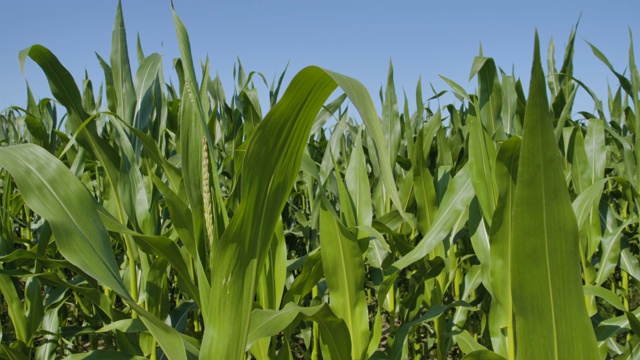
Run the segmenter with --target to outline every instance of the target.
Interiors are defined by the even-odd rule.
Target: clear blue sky
[[[640,22],[640,3],[636,0],[599,1],[330,1],[216,1],[174,0],[176,10],[189,31],[194,58],[198,61],[210,56],[212,74],[219,73],[229,97],[233,87],[232,70],[238,56],[247,70],[260,71],[270,80],[281,72],[290,60],[286,83],[298,71],[308,65],[317,65],[357,78],[368,88],[377,103],[379,87],[385,83],[390,58],[394,63],[396,88],[401,99],[404,88],[413,107],[416,82],[421,75],[425,99],[431,95],[430,83],[439,91],[450,89],[437,75],[443,75],[474,91],[476,82],[467,82],[472,62],[482,44],[485,56],[493,57],[501,68],[510,73],[512,68],[527,85],[531,66],[534,31],[538,29],[545,57],[550,38],[555,41],[557,67],[561,65],[565,45],[572,27],[581,15],[576,43],[575,76],[596,91],[606,104],[607,81],[615,88],[618,84],[615,78],[591,52],[585,39],[597,46],[621,73],[628,65],[629,29],[635,34],[634,46],[640,60]],[[103,76],[94,52],[109,60],[111,36],[117,1],[59,0],[28,0],[3,2],[3,18],[0,25],[0,110],[12,104],[22,106],[27,102],[25,81],[29,81],[36,98],[51,97],[46,81],[40,69],[29,59],[23,77],[18,62],[18,51],[38,42],[53,51],[79,82],[87,70],[96,90],[102,82]],[[171,68],[172,60],[179,56],[169,1],[147,0],[123,0],[123,6],[132,63],[136,67],[135,46],[136,34],[140,34],[145,54],[157,52],[163,55],[165,79],[177,79]],[[592,110],[592,104],[582,91],[577,110]],[[268,89],[256,84],[262,94]]]

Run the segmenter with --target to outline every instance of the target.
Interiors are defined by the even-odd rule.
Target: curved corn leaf
[[[594,281],[595,285],[602,285],[614,272],[619,261],[621,253],[621,238],[623,230],[633,223],[637,222],[637,217],[633,216],[624,223],[619,225],[617,228],[613,229],[608,226],[601,240],[601,248],[600,265]]]
[[[620,299],[616,294],[611,291],[599,286],[586,285],[583,287],[585,296],[597,296],[607,301],[611,305],[617,309],[621,311],[625,311],[624,305]]]
[[[69,262],[117,293],[139,314],[162,348],[170,359],[186,359],[186,352],[184,342],[174,340],[179,334],[133,301],[119,275],[117,264],[110,245],[109,235],[101,221],[92,198],[84,186],[58,159],[42,148],[31,144],[0,148],[0,166],[6,169],[14,178],[26,203],[37,213],[46,219],[51,225],[57,246],[60,252]]]
[[[389,157],[385,150],[381,127],[369,94],[362,84],[349,77],[315,67],[306,67],[295,76],[279,103],[275,105],[255,130],[247,148],[242,169],[241,203],[220,241],[213,251],[211,260],[212,268],[211,292],[212,310],[205,319],[206,326],[201,357],[206,358],[239,358],[245,350],[249,321],[248,315],[255,290],[257,271],[264,263],[276,220],[282,210],[299,170],[303,151],[312,125],[321,106],[339,84],[360,113],[367,128],[371,132],[379,159],[383,182],[389,196],[398,209],[402,208],[389,164]]]
[[[503,360],[505,359],[501,356],[491,351],[487,350],[478,350],[473,352],[472,352],[463,357],[462,360]]]
[[[433,223],[429,230],[420,241],[414,249],[392,264],[390,272],[394,272],[402,269],[422,259],[436,247],[441,242],[442,242],[451,231],[460,215],[465,211],[472,199],[474,194],[470,176],[468,166],[464,166],[456,175],[447,190],[442,200],[439,208],[434,218]]]
[[[98,212],[105,227],[108,231],[131,235],[141,249],[148,253],[157,255],[167,260],[175,269],[181,286],[190,297],[197,301],[199,300],[199,294],[198,289],[192,280],[190,279],[188,266],[183,259],[178,245],[170,239],[162,236],[153,236],[141,234],[132,230],[121,224],[114,218],[103,208],[98,208]]]
[[[321,279],[323,275],[322,258],[318,248],[307,255],[304,261],[302,271],[288,289],[283,298],[282,302],[286,304],[290,302],[300,304],[304,296],[311,292]]]
[[[36,212],[48,220],[51,225],[59,251],[70,262],[124,297],[130,297],[120,278],[117,264],[110,245],[109,236],[99,217],[92,199],[86,189],[79,181],[63,164],[44,149],[31,144],[0,148],[0,166],[6,169],[14,178],[26,203]]]
[[[73,78],[69,72],[60,62],[55,55],[46,48],[40,45],[34,45],[19,52],[19,59],[22,70],[27,57],[29,57],[39,65],[46,75],[52,94],[65,108],[67,112],[67,120],[71,130],[74,134],[78,129],[84,128],[77,136],[78,143],[93,154],[102,163],[110,181],[113,185],[117,184],[119,176],[118,171],[120,160],[114,149],[103,139],[98,135],[96,125],[93,121],[83,124],[89,117],[82,105],[82,98]]]
[[[330,359],[350,359],[351,347],[347,328],[343,320],[337,318],[332,312],[330,308],[327,304],[323,304],[310,307],[301,307],[295,304],[289,303],[281,310],[254,310],[251,315],[251,321],[250,330],[247,343],[248,347],[256,341],[262,338],[271,336],[276,334],[300,319],[313,321],[318,324],[322,339],[326,344],[330,352]]]

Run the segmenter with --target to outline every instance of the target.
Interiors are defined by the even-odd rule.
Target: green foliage
[[[432,107],[418,83],[415,102],[397,98],[391,63],[385,87],[380,91],[380,115],[368,91],[353,78],[311,65],[299,72],[282,92],[282,76],[268,86],[270,103],[263,109],[254,80],[263,75],[249,73],[238,63],[234,93],[226,96],[219,79],[210,77],[208,59],[197,73],[186,28],[173,13],[181,57],[173,61],[178,83],[165,83],[161,54],[145,54],[137,38],[137,70],[130,61],[121,6],[117,7],[109,62],[97,56],[104,73],[104,91],[95,92],[88,77],[80,87],[52,52],[36,44],[19,53],[20,64],[33,60],[45,73],[54,98],[36,101],[29,87],[26,108],[11,107],[0,113],[0,357],[15,359],[97,358],[122,359],[297,359],[501,359],[634,358],[640,345],[640,251],[638,246],[639,114],[640,79],[631,47],[628,72],[619,73],[593,44],[591,50],[620,82],[606,97],[608,114],[597,95],[572,75],[576,30],[571,32],[560,71],[555,68],[553,42],[549,47],[546,77],[536,36],[528,96],[517,76],[504,74],[490,57],[475,57],[470,75],[479,82],[473,94],[444,76],[459,102]],[[584,90],[593,98],[595,114],[572,107],[577,92]]]

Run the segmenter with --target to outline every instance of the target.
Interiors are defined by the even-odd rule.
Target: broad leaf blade
[[[333,91],[339,85],[358,109],[368,130],[372,135],[382,171],[382,181],[391,200],[398,209],[402,208],[389,164],[389,156],[385,150],[383,133],[369,94],[361,83],[351,78],[316,67],[307,67],[295,76],[280,102],[274,106],[261,123],[256,127],[248,145],[242,169],[241,202],[220,241],[212,253],[211,310],[205,320],[206,327],[203,341],[202,358],[240,358],[244,352],[249,328],[249,312],[252,307],[258,270],[265,261],[277,218],[284,207],[286,200],[298,174],[304,148],[314,121],[322,105]],[[184,31],[176,16],[177,29]]]
[[[42,148],[31,144],[0,148],[0,166],[6,169],[14,178],[26,203],[37,213],[47,220],[51,225],[58,249],[67,260],[118,294],[141,316],[143,321],[170,359],[186,359],[185,343],[174,341],[179,333],[135,303],[119,276],[118,267],[110,245],[109,235],[100,219],[91,195],[77,178],[59,160]]]
[[[556,144],[551,122],[543,72],[540,62],[539,43],[536,34],[534,58],[529,96],[526,109],[513,219],[515,228],[511,250],[511,279],[513,306],[516,322],[516,346],[518,359],[567,359],[571,358],[596,359],[598,354],[595,337],[584,303],[578,253],[578,231],[565,181],[560,154]]]
[[[24,144],[0,149],[0,166],[6,169],[14,178],[26,203],[37,213],[50,222],[59,251],[69,261],[100,282],[123,296],[128,297],[128,292],[120,277],[117,264],[111,248],[109,236],[100,219],[90,195],[78,179],[67,169],[65,165],[42,148],[31,144]]]

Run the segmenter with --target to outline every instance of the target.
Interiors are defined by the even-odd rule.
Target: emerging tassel
[[[210,183],[209,157],[208,154],[208,146],[206,137],[202,137],[203,154],[202,163],[202,181],[203,187],[202,191],[205,223],[208,240],[206,244],[209,252],[211,251],[213,240],[213,214],[211,198]]]

